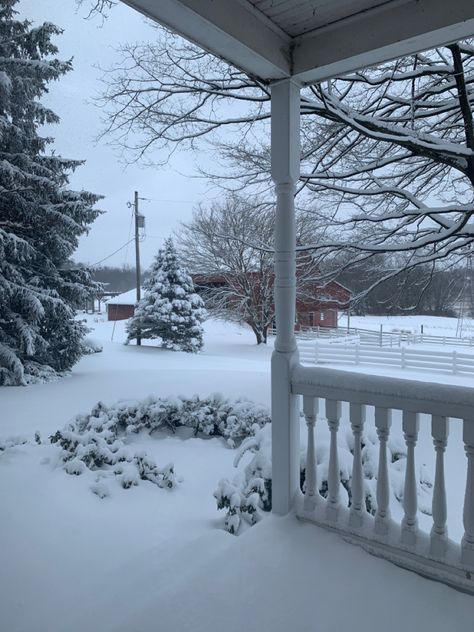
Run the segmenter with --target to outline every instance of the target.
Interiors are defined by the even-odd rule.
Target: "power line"
[[[104,258],[97,262],[89,266],[89,267],[93,268],[112,257],[113,256],[128,246],[128,244],[135,240],[134,239],[133,237],[132,239],[130,239],[124,244],[116,250]]]
[[[192,204],[197,203],[197,200],[193,200],[173,199],[169,199],[149,198],[139,198],[142,200],[149,202],[154,202],[175,203],[187,203]]]

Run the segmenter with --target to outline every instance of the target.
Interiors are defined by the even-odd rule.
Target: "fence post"
[[[381,323],[380,328],[380,347],[384,346],[383,345],[383,326]]]
[[[453,374],[457,374],[458,370],[457,363],[457,351],[455,350],[453,350],[452,357],[453,364],[452,369]]]
[[[406,347],[401,347],[401,368],[404,369],[406,368],[405,348]]]
[[[318,344],[316,341],[315,348],[315,363],[317,366],[318,362]]]

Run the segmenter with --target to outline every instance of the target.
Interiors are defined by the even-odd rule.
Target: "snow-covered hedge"
[[[263,512],[271,511],[272,485],[271,452],[271,427],[269,423],[253,436],[242,442],[234,461],[234,466],[240,470],[232,482],[227,479],[220,480],[214,495],[217,501],[218,509],[227,509],[225,527],[229,532],[237,534],[243,521],[251,525],[259,521]],[[376,491],[379,445],[375,429],[368,427],[364,434],[362,442],[362,462],[363,466],[366,508],[369,513],[375,514],[377,506]],[[402,509],[406,460],[406,449],[403,440],[394,433],[388,442],[391,492],[393,500]],[[354,438],[349,429],[345,434],[342,428],[338,435],[338,451],[341,486],[341,503],[348,507],[351,503],[351,477],[353,458]],[[318,433],[316,446],[317,476],[320,494],[326,498],[328,490],[329,434],[323,419],[317,429]],[[418,505],[421,512],[430,515],[433,482],[425,466],[421,464],[418,468],[417,478]],[[304,420],[301,420],[301,437],[304,438],[301,445],[300,466],[301,490],[305,490],[306,446],[306,431]],[[247,454],[251,456],[243,466]]]
[[[5,452],[8,450],[20,445],[24,445],[29,442],[26,438],[19,436],[12,437],[8,437],[4,439],[0,439],[0,453]]]
[[[101,480],[108,476],[117,476],[123,488],[127,488],[138,485],[140,480],[147,480],[161,487],[174,488],[178,482],[172,463],[161,469],[145,452],[134,452],[120,436],[125,436],[128,428],[122,424],[115,411],[109,409],[99,402],[88,415],[80,415],[70,424],[50,437],[51,442],[59,444],[62,449],[61,460],[67,473],[73,475],[79,475],[88,469],[94,471],[103,471],[96,479],[96,484],[91,487],[92,491],[101,497],[109,495],[108,489]]]
[[[62,449],[61,459],[66,473],[79,475],[87,469],[104,471],[105,475],[118,476],[123,487],[127,488],[138,484],[140,480],[148,480],[162,487],[174,487],[178,481],[172,464],[161,468],[143,452],[135,453],[127,443],[127,436],[143,431],[153,432],[162,428],[174,432],[180,427],[190,427],[195,435],[222,436],[232,448],[246,437],[252,436],[270,420],[266,409],[247,400],[230,401],[217,394],[203,399],[197,396],[190,398],[148,398],[140,402],[122,402],[109,406],[99,402],[89,414],[78,416],[62,430],[51,436],[51,443],[57,443]],[[92,490],[100,496],[108,495],[102,484]]]
[[[102,352],[103,350],[103,345],[97,340],[87,335],[82,341],[83,355],[89,355]]]
[[[150,397],[138,402],[119,402],[109,406],[99,402],[89,414],[77,416],[70,425],[82,432],[98,417],[106,417],[108,425],[117,437],[124,434],[136,433],[145,430],[152,432],[159,429],[167,429],[174,433],[178,427],[187,427],[192,429],[195,435],[220,436],[224,438],[229,446],[233,447],[246,438],[253,435],[271,419],[265,407],[245,399],[230,400],[217,393],[205,398],[195,396],[188,398],[182,396],[163,398]]]

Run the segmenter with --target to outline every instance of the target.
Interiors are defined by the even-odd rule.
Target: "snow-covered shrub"
[[[253,436],[243,441],[234,460],[234,467],[239,467],[243,457],[248,451],[253,455],[250,461],[232,483],[227,479],[221,479],[218,484],[218,488],[214,493],[217,503],[218,509],[227,509],[225,524],[226,529],[231,533],[236,534],[240,527],[242,519],[252,526],[261,519],[261,511],[271,511],[271,424],[267,424]]]
[[[111,475],[118,476],[122,487],[129,488],[138,484],[140,480],[147,480],[160,487],[173,488],[178,483],[172,463],[161,469],[144,451],[133,452],[119,436],[124,433],[117,416],[109,416],[102,405],[98,404],[89,416],[80,416],[67,427],[51,436],[51,443],[57,443],[62,449],[61,460],[67,473],[73,475],[79,475],[88,469],[93,471],[98,470],[104,470]],[[98,495],[105,496],[93,490]]]
[[[232,448],[244,439],[253,435],[270,420],[267,409],[244,399],[231,401],[216,393],[206,398],[195,397],[155,398],[151,397],[139,402],[122,402],[109,406],[99,402],[89,414],[79,415],[62,430],[58,430],[50,439],[52,443],[57,443],[63,450],[61,458],[65,470],[70,474],[79,475],[86,470],[104,470],[110,474],[119,476],[123,487],[127,488],[137,484],[141,480],[148,480],[162,487],[174,487],[176,481],[172,464],[161,469],[144,453],[133,453],[127,445],[127,437],[142,431],[153,432],[159,430],[175,431],[180,427],[192,428],[194,435],[221,436]],[[102,497],[102,491],[98,488],[93,492]]]
[[[253,436],[243,441],[234,460],[234,466],[240,470],[234,480],[222,479],[214,493],[217,503],[218,509],[227,509],[225,528],[232,533],[237,533],[243,521],[251,525],[255,524],[261,517],[263,512],[271,511],[272,501],[271,430],[271,425],[267,424]],[[366,510],[374,516],[377,508],[376,491],[378,468],[379,442],[374,428],[368,426],[363,436],[361,446]],[[403,441],[394,432],[388,442],[389,472],[392,498],[402,506],[403,500],[406,460],[406,449]],[[349,507],[351,503],[351,484],[354,442],[353,433],[348,429],[345,434],[342,428],[338,434],[338,452],[341,486],[341,503]],[[329,435],[326,425],[322,419],[317,425],[316,458],[319,493],[324,497],[328,495]],[[422,464],[418,469],[417,487],[419,508],[422,513],[431,514],[432,480],[426,467]],[[306,450],[306,427],[303,418],[301,424],[300,479],[302,492],[305,488]],[[241,467],[247,454],[252,455],[245,466]]]
[[[57,381],[66,374],[65,372],[61,372],[46,364],[41,364],[30,360],[24,362],[24,368],[25,374],[24,376],[26,384],[33,384],[51,382]]]
[[[93,338],[88,336],[82,340],[83,354],[88,355],[103,352],[103,346],[100,342]]]
[[[9,437],[4,439],[0,439],[0,453],[5,452],[10,449],[19,445],[23,445],[29,442],[26,438],[18,436],[13,437]]]
[[[222,479],[219,483],[218,488],[214,494],[218,505],[218,509],[227,509],[227,514],[225,520],[225,527],[231,534],[237,534],[243,517],[250,525],[255,524],[260,518],[259,508],[260,506],[260,495],[256,492],[247,495],[237,486],[231,483],[226,479]]]
[[[187,427],[193,430],[195,435],[216,436],[223,437],[232,448],[247,437],[252,436],[262,427],[270,421],[269,413],[265,407],[244,399],[230,400],[219,394],[213,394],[204,398],[197,395],[187,398],[182,396],[165,398],[150,397],[138,402],[121,402],[108,406],[100,402],[93,408],[90,414],[78,415],[69,426],[79,432],[85,432],[90,424],[103,423],[102,419],[107,418],[108,429],[117,437],[146,430],[151,432],[162,429],[174,432],[180,427]]]

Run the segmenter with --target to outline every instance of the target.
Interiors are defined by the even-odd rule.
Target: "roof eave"
[[[290,37],[248,2],[241,0],[230,1],[198,0],[121,0],[128,5],[251,75],[270,82],[292,76],[300,83],[314,83],[398,57],[411,54],[474,35],[474,0],[395,0],[332,23],[295,38]]]

